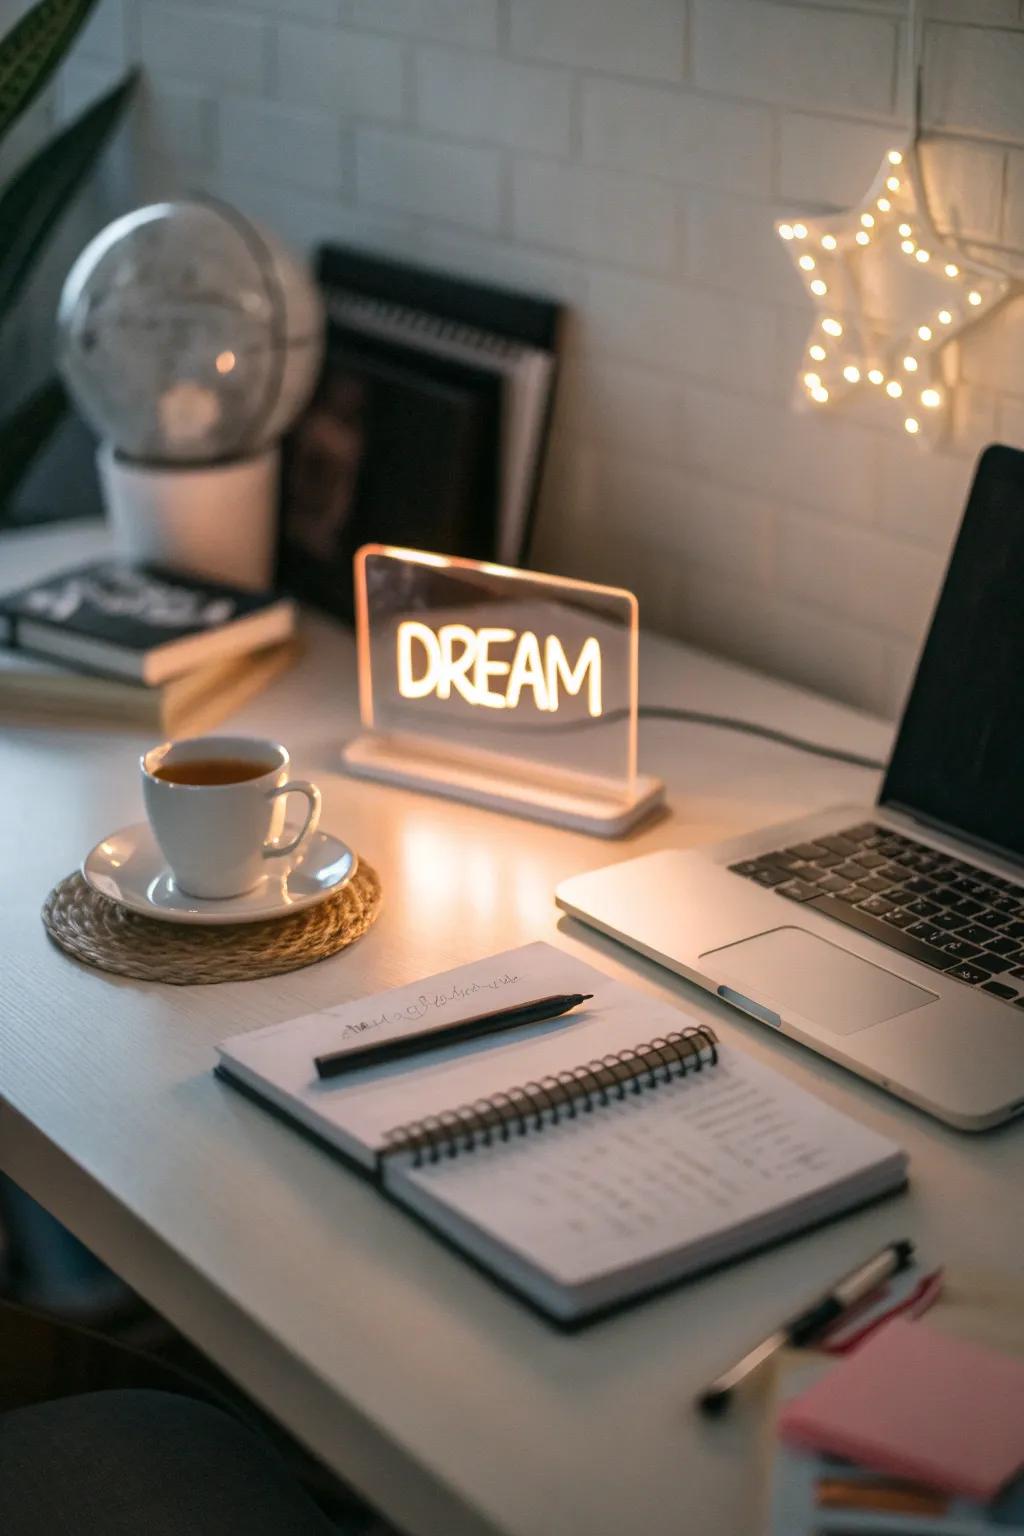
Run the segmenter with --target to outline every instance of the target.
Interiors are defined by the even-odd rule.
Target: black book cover
[[[351,619],[353,612],[352,559],[361,543],[378,542],[424,547],[475,558],[495,558],[501,380],[485,369],[434,357],[389,339],[369,337],[333,322],[329,327],[327,355],[314,398],[287,441],[283,468],[278,573],[281,584],[339,617]]]
[[[515,553],[510,553],[503,523],[508,482],[504,445],[508,422],[507,370],[500,367],[501,347],[516,346],[547,355],[555,369],[563,308],[554,301],[344,247],[325,244],[317,253],[317,275],[327,299],[365,301],[384,323],[395,322],[390,334],[348,323],[343,311],[328,320],[328,350],[320,383],[312,404],[286,441],[282,483],[278,575],[283,587],[339,616],[352,618],[352,583],[344,564],[362,541],[403,543],[457,555],[527,563],[543,459],[543,441],[550,427],[555,376],[552,370],[544,394],[524,503],[520,504]],[[456,447],[454,432],[430,432],[426,399],[446,385],[473,391],[478,425],[472,446]],[[371,397],[383,401],[383,364],[406,370],[404,406],[394,393],[379,443],[373,440]],[[446,355],[446,342],[464,327],[466,346],[481,332],[479,359]],[[408,340],[400,333],[415,315],[421,320]],[[329,525],[336,533],[325,554],[323,533]],[[410,387],[412,375],[422,382],[420,402]],[[350,376],[346,379],[341,359],[347,351]],[[381,451],[387,451],[391,464],[381,469]]]
[[[8,621],[17,643],[20,625],[29,621],[142,656],[159,646],[218,630],[236,621],[261,613],[280,601],[276,593],[253,593],[154,565],[101,561],[70,569],[0,598],[0,612]]]
[[[540,430],[541,436],[528,489],[525,514],[514,562],[528,566],[544,462],[544,450],[551,426],[565,308],[562,304],[535,294],[433,270],[414,263],[376,255],[355,248],[329,244],[319,248],[316,260],[317,277],[326,294],[349,293],[380,304],[418,312],[453,325],[470,327],[549,354],[554,363]]]

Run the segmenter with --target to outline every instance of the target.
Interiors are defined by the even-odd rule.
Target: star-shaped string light
[[[799,406],[822,407],[857,389],[871,390],[899,417],[906,433],[932,445],[944,436],[950,421],[951,388],[957,378],[957,348],[948,345],[1005,299],[1014,283],[1008,272],[968,257],[938,233],[930,217],[914,139],[903,148],[888,151],[868,192],[859,205],[833,215],[785,219],[776,223],[777,234],[789,247],[816,309],[796,389]]]

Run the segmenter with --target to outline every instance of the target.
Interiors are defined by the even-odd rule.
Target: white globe
[[[65,281],[58,310],[58,359],[61,373],[82,415],[124,458],[150,465],[207,464],[251,456],[276,441],[307,402],[315,383],[323,348],[323,309],[319,295],[303,264],[277,240],[230,207],[211,201],[176,201],[146,206],[109,224],[81,253]]]

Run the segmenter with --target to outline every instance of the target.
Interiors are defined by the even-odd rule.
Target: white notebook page
[[[581,1066],[612,1051],[626,1049],[700,1022],[682,1011],[617,981],[546,943],[538,942],[369,998],[339,1004],[320,1012],[232,1037],[218,1048],[224,1066],[249,1086],[369,1168],[388,1132],[402,1124],[445,1111],[552,1073]],[[387,1039],[546,996],[576,991],[594,994],[593,1001],[558,1019],[399,1061],[320,1082],[312,1060],[318,1054]]]
[[[464,1240],[473,1230],[564,1287],[573,1287],[675,1255],[677,1273],[706,1265],[899,1183],[904,1159],[896,1147],[727,1045],[717,1065],[535,1132],[415,1168],[407,1164],[387,1174],[387,1183],[432,1219]]]

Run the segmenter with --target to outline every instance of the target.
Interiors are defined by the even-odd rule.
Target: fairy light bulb
[[[937,408],[941,403],[941,395],[940,391],[934,388],[927,388],[921,392],[921,400],[922,404],[931,409]]]
[[[870,237],[866,231],[861,230],[856,233],[855,237],[856,243],[862,246],[866,246],[870,241]]]
[[[870,229],[875,226],[875,218],[869,213],[864,213],[861,215],[860,222],[865,228]]]
[[[885,185],[890,191],[895,192],[899,190],[901,184],[899,178],[895,176],[891,176],[887,178]]]
[[[868,371],[867,378],[872,384],[877,386],[882,384],[884,379],[884,373],[879,369],[873,368]]]
[[[812,293],[819,297],[827,296],[828,290],[826,283],[820,279],[814,279],[810,284],[810,288]]]
[[[821,325],[822,330],[827,334],[834,337],[840,337],[843,333],[843,328],[840,322],[836,318],[829,317],[822,320]]]
[[[926,250],[922,248],[916,252],[916,260],[921,263],[927,263],[930,259],[930,253]]]
[[[876,202],[877,208],[882,212],[889,212],[891,209],[891,203],[889,199],[885,197],[879,197]]]
[[[837,247],[837,240],[835,236],[831,234],[826,234],[822,237],[821,244],[823,248],[829,251],[834,251]]]
[[[806,226],[801,223],[796,223],[792,226],[795,239],[802,240],[807,238],[808,231]]]
[[[901,249],[908,255],[913,253],[915,249],[915,243],[910,239],[904,239],[901,243]]]
[[[808,254],[804,254],[799,257],[799,266],[806,271],[810,271],[814,269],[816,264],[814,258]]]
[[[926,342],[930,341],[933,337],[933,331],[928,325],[921,325],[918,329],[917,333],[920,339]]]
[[[942,325],[948,325],[952,323],[953,316],[946,308],[938,312],[937,318]]]
[[[821,386],[821,380],[819,375],[814,372],[806,372],[803,377],[803,381],[805,385],[810,391]]]
[[[778,233],[780,238],[786,241],[791,241],[794,237],[794,230],[791,224],[782,223],[778,227]]]
[[[903,358],[902,364],[905,371],[912,372],[916,372],[918,368],[918,362],[915,356],[909,355]]]
[[[907,417],[904,422],[904,427],[908,434],[913,435],[919,433],[919,423],[914,417]]]
[[[944,269],[946,277],[953,278],[958,276],[960,272],[959,267],[954,263],[950,262],[945,265]]]
[[[843,370],[843,377],[853,385],[860,381],[860,370],[854,365],[847,365]]]
[[[812,397],[815,402],[821,404],[826,403],[829,398],[829,393],[827,389],[821,386],[819,386],[812,390]]]
[[[896,150],[889,150],[887,157],[889,163],[895,166],[901,164],[903,160],[903,156],[902,153]]]
[[[967,294],[968,303],[976,307],[982,303],[982,295],[976,290],[972,290]]]
[[[886,392],[892,398],[896,399],[901,397],[903,393],[903,387],[898,381],[892,380],[886,386]]]
[[[906,238],[910,237],[912,233],[912,229],[910,223],[903,222],[898,227],[898,232],[902,238]]]
[[[812,359],[816,361],[824,361],[827,355],[825,348],[819,344],[814,344],[809,347],[809,354]]]

